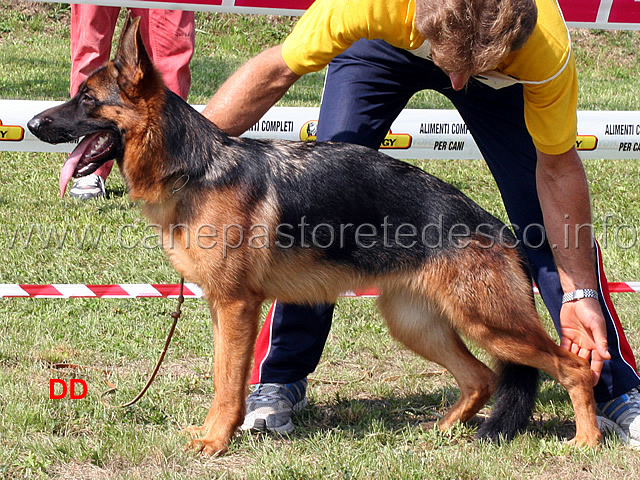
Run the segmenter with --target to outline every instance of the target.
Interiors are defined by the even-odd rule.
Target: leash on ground
[[[183,293],[184,289],[184,277],[181,276],[179,293],[177,307],[175,312],[171,313],[171,317],[173,318],[173,322],[165,341],[164,347],[157,361],[154,369],[150,375],[145,385],[139,393],[130,401],[117,406],[116,408],[125,408],[134,404],[142,398],[154,380],[158,372],[166,354],[176,328],[178,320],[181,315],[181,307],[184,302],[184,297]],[[101,398],[110,393],[114,392],[117,389],[114,384],[113,386],[101,394]],[[103,400],[104,404],[109,404]]]

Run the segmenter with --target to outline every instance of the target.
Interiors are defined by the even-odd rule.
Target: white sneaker
[[[106,196],[105,184],[104,180],[97,174],[94,173],[89,175],[75,179],[72,187],[69,192],[69,196],[85,200]]]

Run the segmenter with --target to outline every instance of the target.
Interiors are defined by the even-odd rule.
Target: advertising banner
[[[405,109],[396,119],[381,146],[382,151],[397,158],[408,159],[478,159],[482,157],[466,125],[456,110],[439,110]],[[640,111],[583,111],[578,113],[578,133],[576,145],[583,159],[640,159]],[[50,145],[42,142],[30,133],[25,125],[32,116],[60,102],[10,100],[0,100],[0,150],[9,151],[50,152],[71,152],[73,144]],[[274,107],[242,136],[246,137],[303,141],[315,141],[319,108],[289,107]],[[198,111],[203,110],[204,105],[195,105]]]
[[[68,0],[38,0],[42,1],[53,1],[59,3],[86,3],[102,5],[112,5],[151,8],[180,9],[186,10],[289,15],[300,15],[312,4],[314,0],[80,0],[72,2]],[[566,20],[570,25],[576,27],[618,29],[640,29],[640,0],[558,0]]]

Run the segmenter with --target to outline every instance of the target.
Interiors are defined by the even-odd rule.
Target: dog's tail
[[[512,363],[504,363],[500,368],[498,385],[495,394],[495,404],[491,416],[486,420],[477,433],[478,438],[499,442],[503,440],[512,440],[516,434],[525,429],[534,408],[538,390],[539,373],[536,368]]]

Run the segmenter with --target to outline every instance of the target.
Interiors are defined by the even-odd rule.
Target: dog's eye
[[[95,104],[95,100],[91,95],[84,93],[81,98],[81,103],[85,105],[91,105]]]

